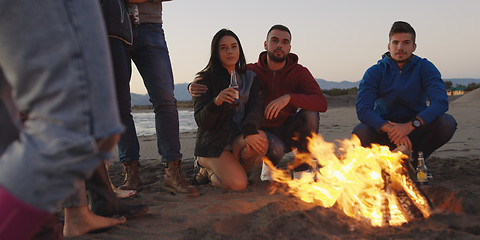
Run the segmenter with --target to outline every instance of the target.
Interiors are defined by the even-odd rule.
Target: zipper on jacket
[[[121,23],[123,23],[125,19],[124,18],[124,10],[123,6],[125,6],[121,4],[124,4],[120,2],[123,0],[117,0],[117,2],[119,5],[119,7],[121,11]]]
[[[128,9],[125,8],[129,6],[126,6],[122,0],[117,0],[117,1],[119,4],[121,11],[121,22],[123,23],[125,20],[124,15],[125,17],[125,12],[127,13],[126,15],[128,16]],[[133,45],[133,31],[131,23],[129,23],[131,27],[129,29],[130,34],[130,38],[128,43],[129,45]],[[128,21],[130,21],[130,18],[128,18]]]
[[[275,80],[276,71],[273,71],[272,80],[272,92],[275,92],[275,88],[274,90],[275,85],[275,81],[274,78]]]

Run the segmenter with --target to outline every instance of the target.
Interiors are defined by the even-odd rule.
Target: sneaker
[[[262,170],[260,175],[260,179],[263,181],[271,181],[273,180],[271,174],[272,176],[272,171],[263,161],[262,166]]]

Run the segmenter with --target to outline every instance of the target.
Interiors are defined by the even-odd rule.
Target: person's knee
[[[319,123],[320,119],[319,112],[313,111],[303,111],[302,114],[303,121],[305,129],[310,132],[314,132],[317,133],[319,129]]]
[[[177,101],[174,95],[173,89],[171,89],[160,87],[152,87],[152,93],[150,96],[150,101],[154,107],[154,110],[161,109],[168,109],[173,107],[177,108]]]
[[[271,139],[271,140],[269,143],[268,150],[266,155],[274,165],[277,165],[283,157],[285,154],[285,147],[284,143],[279,140],[275,139]]]
[[[247,185],[247,180],[242,178],[243,179],[232,179],[226,187],[234,191],[240,191],[246,189]]]
[[[447,114],[443,114],[435,120],[432,124],[436,125],[435,126],[434,128],[439,139],[449,139],[445,141],[448,141],[452,137],[456,130],[457,126],[456,120],[451,115]]]
[[[455,119],[449,114],[444,114],[440,116],[438,120],[440,129],[444,129],[450,131],[448,132],[453,132],[455,131],[457,127],[457,123]]]
[[[364,146],[368,146],[370,143],[370,141],[369,140],[372,134],[372,128],[365,124],[361,123],[360,123],[353,129],[352,134],[357,136],[359,139],[363,147]]]
[[[245,189],[247,185],[247,178],[245,173],[242,167],[241,167],[233,169],[229,169],[232,170],[227,173],[229,174],[222,174],[221,180],[224,188],[236,191],[240,191]]]
[[[355,126],[352,132],[352,134],[353,134],[360,138],[361,139],[362,137],[367,135],[368,134],[368,130],[366,125],[363,124],[359,124]]]

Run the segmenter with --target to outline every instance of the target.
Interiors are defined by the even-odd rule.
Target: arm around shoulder
[[[206,130],[213,128],[215,126],[216,120],[220,112],[222,106],[217,106],[214,102],[214,98],[210,92],[206,91],[205,93],[193,98],[194,108],[194,117],[197,124],[199,128]],[[208,85],[207,81],[203,80],[198,82],[203,84]]]

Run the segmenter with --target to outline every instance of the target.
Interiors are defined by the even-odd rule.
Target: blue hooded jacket
[[[412,55],[411,61],[405,64],[401,70],[387,52],[378,63],[367,70],[360,83],[356,106],[357,115],[359,120],[379,131],[381,127],[389,121],[400,123],[404,123],[410,121],[416,117],[422,118],[426,126],[448,110],[448,98],[445,87],[440,73],[434,65],[427,59]],[[429,105],[427,107],[427,97],[429,101]]]

